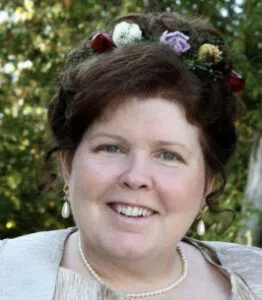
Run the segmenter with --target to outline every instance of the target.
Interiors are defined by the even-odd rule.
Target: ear
[[[211,193],[214,185],[215,180],[214,176],[209,173],[206,170],[206,176],[204,189],[203,194],[203,198],[201,204],[201,208],[203,209],[206,205],[206,198],[209,193],[210,195],[210,191]]]
[[[210,192],[211,194],[211,192],[213,189],[214,184],[215,180],[214,176],[209,176],[207,184],[206,193],[206,197]]]
[[[207,195],[211,193],[212,192],[215,180],[214,176],[209,176],[211,175],[207,176],[206,181],[205,189],[204,194],[204,201],[203,199],[204,203],[203,202],[204,206],[206,203],[205,198],[206,200]]]
[[[65,151],[60,151],[59,155],[59,159],[62,173],[64,180],[66,184],[69,184],[71,172],[70,157],[68,151],[64,150]]]

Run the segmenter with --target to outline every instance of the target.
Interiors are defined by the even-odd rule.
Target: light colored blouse
[[[16,238],[0,241],[0,300],[23,300],[31,299],[52,300],[75,299],[79,300],[83,299],[88,300],[123,300],[127,298],[101,285],[92,278],[86,278],[69,270],[60,267],[60,263],[62,258],[65,242],[68,237],[76,228],[68,228],[68,229],[31,234]],[[203,254],[206,259],[222,272],[223,272],[230,282],[232,289],[231,300],[262,300],[262,250],[258,248],[220,242],[202,242],[185,237],[184,241],[193,245]]]
[[[111,300],[130,299],[98,283],[95,279],[83,276],[71,270],[61,267],[59,267],[55,293],[53,300],[63,300],[70,299],[74,300],[109,299]],[[220,265],[219,259],[216,254],[212,249],[197,241],[185,237],[184,241],[194,245],[203,254],[205,258],[223,273],[227,277],[231,287],[231,296],[229,300],[242,300],[261,299],[256,297],[252,293],[246,286],[242,284],[242,279],[237,275],[233,273],[228,269]],[[249,265],[243,266],[243,261],[239,261],[239,255],[230,256],[231,264],[233,265],[238,264],[242,271],[250,277],[251,266]],[[261,278],[261,283],[257,287],[262,294],[262,276]],[[253,272],[256,270],[252,267],[252,273],[256,276]],[[257,264],[256,260],[252,263]],[[248,251],[250,248],[245,247]],[[258,271],[261,275],[262,272]]]
[[[60,266],[58,273],[55,292],[53,300],[103,300],[121,300],[128,299],[123,295],[119,294],[105,287],[102,287],[100,283],[99,283],[94,279],[85,277],[71,270],[61,267]]]

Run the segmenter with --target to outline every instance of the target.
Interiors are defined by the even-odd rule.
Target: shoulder
[[[221,242],[205,241],[203,242],[199,242],[199,243],[208,247],[214,250],[218,256],[222,263],[223,262],[227,264],[227,266],[240,265],[247,264],[247,263],[252,265],[255,263],[254,267],[255,265],[257,268],[259,263],[261,267],[262,265],[262,249],[255,247],[243,245],[233,243]]]
[[[9,259],[14,259],[16,256],[21,258],[23,254],[27,256],[30,255],[33,257],[35,255],[39,255],[39,253],[49,253],[53,251],[59,252],[58,250],[62,251],[64,242],[67,237],[73,230],[71,227],[67,229],[50,231],[46,231],[34,233],[10,239],[7,239],[0,241],[0,248],[1,260],[11,258]]]
[[[257,247],[238,244],[236,243],[225,242],[215,241],[202,241],[187,237],[184,237],[183,241],[194,245],[198,248],[204,250],[204,249],[209,250],[215,254],[216,254],[223,258],[235,256],[240,258],[247,255],[251,258],[254,256],[257,257],[261,257],[262,255],[262,249]]]
[[[11,239],[6,239],[0,242],[0,265],[1,275],[4,274],[4,276],[0,276],[0,299],[51,299],[55,288],[57,272],[61,259],[66,239],[73,230],[72,228],[67,228],[69,229],[34,233]]]
[[[8,240],[0,240],[0,261],[3,254],[4,248],[7,241]]]
[[[47,231],[42,231],[34,233],[24,235],[13,238],[9,238],[2,240],[0,240],[0,247],[1,247],[6,243],[10,244],[11,243],[21,244],[29,242],[43,242],[43,243],[49,240],[58,239],[68,235],[69,233],[73,231],[73,228],[68,228],[66,229],[55,230]]]
[[[231,275],[232,273],[232,278],[237,278],[233,275],[236,275],[254,294],[258,296],[258,299],[262,299],[261,297],[262,293],[262,249],[255,247],[248,246],[231,243],[221,242],[199,242],[199,244],[207,247],[215,253],[223,268],[227,270]],[[235,286],[243,286],[243,284],[239,284],[238,278]]]

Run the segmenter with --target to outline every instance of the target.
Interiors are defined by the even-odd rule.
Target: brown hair
[[[91,124],[102,116],[106,110],[119,106],[133,96],[139,99],[158,96],[178,104],[184,108],[188,122],[197,126],[201,133],[200,141],[208,171],[213,175],[218,174],[222,176],[222,185],[208,196],[207,203],[211,209],[215,207],[215,196],[223,191],[226,181],[225,166],[235,149],[237,139],[234,124],[234,119],[237,109],[237,103],[230,90],[225,83],[225,78],[231,71],[231,64],[223,50],[223,59],[218,66],[221,76],[217,78],[198,70],[190,70],[183,61],[182,55],[175,53],[170,47],[157,42],[148,41],[153,37],[159,37],[164,30],[172,31],[179,30],[190,37],[189,42],[193,53],[201,44],[216,41],[222,51],[223,45],[220,34],[211,26],[203,22],[190,21],[171,13],[145,15],[131,14],[119,18],[111,24],[110,29],[117,23],[124,20],[138,24],[142,31],[145,42],[121,47],[96,55],[90,55],[90,43],[88,39],[84,40],[78,49],[73,50],[69,55],[64,68],[60,75],[57,86],[57,92],[49,108],[49,121],[55,144],[48,154],[58,150],[69,150],[72,157],[81,140],[84,132]]]

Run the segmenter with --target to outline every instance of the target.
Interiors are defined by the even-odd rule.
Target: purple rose
[[[189,50],[190,48],[190,44],[186,42],[189,40],[189,37],[179,31],[171,32],[165,31],[160,38],[160,41],[161,43],[169,45],[175,52],[180,54],[185,52]]]

